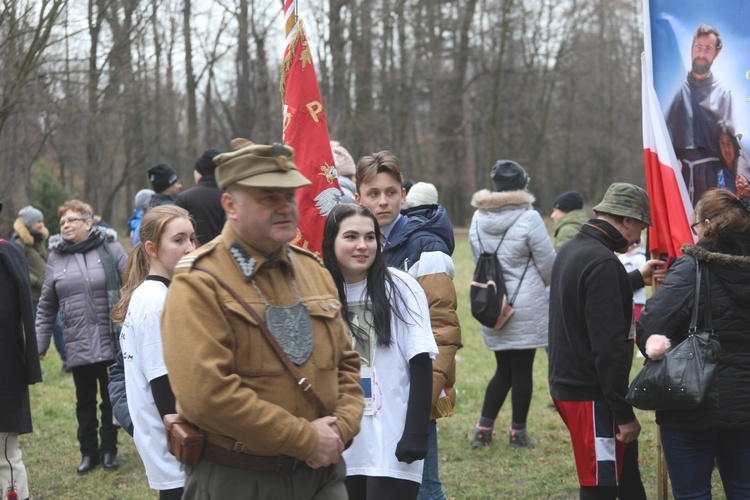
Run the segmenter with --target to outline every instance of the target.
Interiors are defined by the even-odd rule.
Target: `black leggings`
[[[420,483],[397,478],[355,475],[346,477],[345,484],[347,491],[350,500],[365,500],[369,499],[376,500],[382,499],[393,500],[415,500],[419,494]]]
[[[526,424],[533,388],[533,365],[536,349],[526,349],[524,350],[507,350],[494,352],[497,364],[497,368],[495,374],[488,384],[485,395],[481,416],[492,420],[496,419],[510,389],[512,388],[512,422],[518,424]]]
[[[184,492],[184,488],[180,487],[182,488],[178,488],[166,490],[160,490],[159,495],[159,500],[181,500]]]

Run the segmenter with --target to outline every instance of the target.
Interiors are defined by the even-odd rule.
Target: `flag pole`
[[[667,500],[669,497],[669,476],[666,465],[666,460],[663,451],[660,428],[656,423],[656,450],[657,472],[657,500]],[[651,32],[650,13],[650,0],[643,0],[644,26],[644,54],[645,64],[642,65],[643,70],[646,74],[649,86],[653,86],[653,52]],[[655,293],[659,286],[655,279],[652,285],[652,291]],[[652,252],[652,258],[661,258],[661,254],[655,256]],[[649,240],[652,233],[650,229],[648,235]],[[650,249],[650,242],[647,248]],[[641,99],[645,99],[644,95]]]
[[[284,12],[286,17],[285,28],[285,36],[288,37],[292,31],[298,20],[298,9],[297,0],[286,0],[285,5]]]

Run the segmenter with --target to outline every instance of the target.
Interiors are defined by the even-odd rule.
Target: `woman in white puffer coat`
[[[515,297],[512,301],[514,313],[500,330],[481,325],[485,346],[496,354],[497,369],[486,390],[481,416],[474,432],[472,448],[484,447],[491,442],[494,423],[508,393],[512,388],[512,418],[509,440],[511,448],[533,447],[535,443],[526,432],[526,421],[531,400],[533,384],[532,371],[536,349],[547,345],[548,301],[545,290],[549,283],[555,252],[540,214],[531,207],[535,199],[526,189],[529,178],[523,167],[514,161],[500,160],[493,167],[490,175],[495,191],[481,190],[472,197],[472,205],[477,209],[472,219],[469,236],[472,253],[475,262],[483,251],[490,252],[497,247],[497,258],[502,268],[509,302]]]

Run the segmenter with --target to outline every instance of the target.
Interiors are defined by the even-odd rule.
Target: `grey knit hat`
[[[29,228],[39,221],[43,219],[43,215],[41,211],[30,205],[25,207],[20,210],[18,215],[23,219],[23,222],[26,227]]]
[[[150,189],[140,189],[135,196],[134,201],[135,208],[140,209],[144,209],[148,204],[156,192]]]

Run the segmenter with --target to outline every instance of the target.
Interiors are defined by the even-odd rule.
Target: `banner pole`
[[[669,496],[669,479],[662,444],[659,425],[655,423],[656,429],[657,488],[657,496],[658,500],[668,500]],[[646,60],[645,69],[648,72],[649,82],[653,86],[653,59],[650,17],[650,0],[643,0],[644,32],[644,48]],[[652,284],[652,292],[656,292],[658,288],[658,284],[655,280]],[[653,252],[652,259],[662,257],[654,252]]]
[[[669,500],[669,477],[662,445],[660,430],[660,426],[655,423],[656,431],[656,449],[657,471],[657,500]],[[665,260],[665,254],[660,254],[656,252],[651,252],[651,258],[655,259]],[[659,286],[657,281],[653,279],[652,286],[652,294],[658,290]]]

